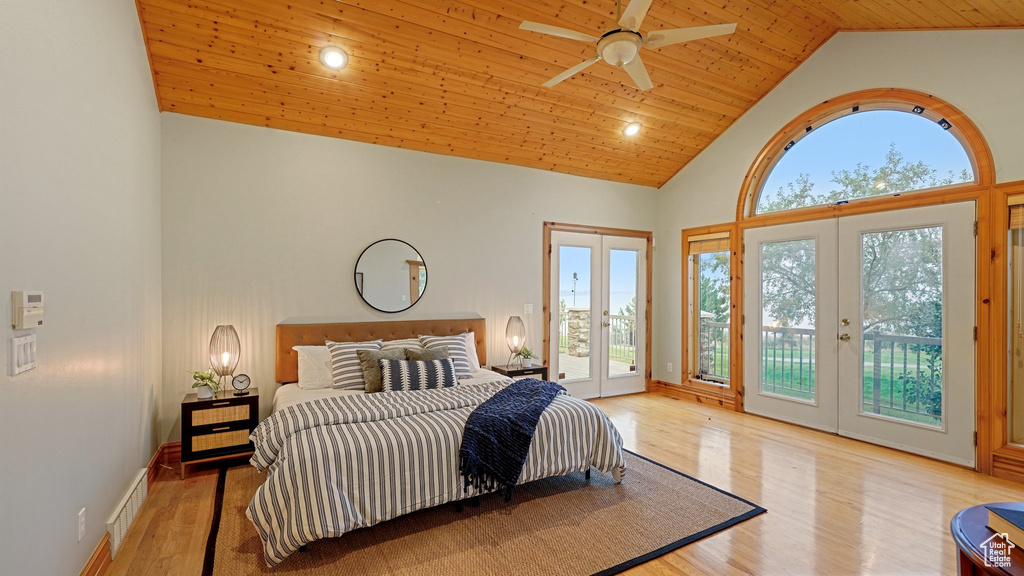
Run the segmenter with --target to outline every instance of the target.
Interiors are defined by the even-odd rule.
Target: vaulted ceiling
[[[400,0],[137,0],[161,110],[378,144],[538,168],[596,178],[660,187],[838,30],[929,29],[1023,26],[1024,0],[858,0],[655,0],[641,31],[737,22],[735,34],[641,52],[655,88],[641,93],[624,71],[600,62],[549,90],[540,84],[595,54],[594,45],[520,30],[523,19],[599,35],[614,25],[616,9],[614,0]],[[327,70],[318,59],[325,45],[341,46],[351,55],[348,67],[340,71]],[[639,121],[644,129],[635,137],[623,137],[623,127]]]

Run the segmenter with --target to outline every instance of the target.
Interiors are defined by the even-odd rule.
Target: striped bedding
[[[510,380],[438,389],[325,398],[294,405],[274,413],[257,427],[251,436],[256,449],[250,463],[268,474],[263,485],[257,490],[246,512],[261,536],[268,566],[275,566],[306,543],[375,524],[417,510],[477,495],[473,488],[464,489],[459,472],[458,454],[465,422],[472,410],[509,384]],[[625,467],[621,437],[606,415],[594,405],[561,393],[541,416],[519,483],[596,468],[620,479]]]

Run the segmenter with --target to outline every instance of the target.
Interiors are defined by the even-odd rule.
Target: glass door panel
[[[867,233],[861,234],[861,310],[863,326],[862,412],[941,428],[943,423],[942,335],[943,279],[942,260],[943,228],[935,227]]]
[[[761,288],[760,339],[762,363],[761,372],[761,392],[812,403],[816,400],[814,360],[817,290],[816,243],[814,238],[776,242],[765,242],[760,245],[761,273]]]
[[[611,249],[609,255],[609,314],[607,318],[609,333],[607,341],[608,363],[607,368],[610,377],[635,375],[637,371],[636,351],[637,347],[637,307],[639,264],[639,253],[634,250]]]
[[[839,218],[839,294],[839,434],[968,466],[974,466],[975,394],[975,272],[974,203],[969,202]]]
[[[835,431],[837,424],[837,396],[836,317],[834,300],[837,289],[837,270],[835,262],[837,225],[835,219],[752,229],[745,231],[744,290],[744,340],[743,357],[746,377],[744,403],[746,411],[829,431]],[[825,302],[832,302],[831,311]]]
[[[646,357],[646,238],[602,236],[602,276],[604,301],[601,312],[603,341],[601,366],[602,374],[601,396],[641,392],[645,391]]]
[[[562,245],[558,247],[559,257],[559,299],[558,338],[559,346],[558,363],[559,369],[557,381],[587,379],[591,377],[590,347],[591,339],[591,262],[594,250],[590,247]]]

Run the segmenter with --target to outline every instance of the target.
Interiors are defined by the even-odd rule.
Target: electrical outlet
[[[85,534],[86,526],[86,509],[82,508],[78,513],[78,540],[80,543]]]
[[[670,361],[668,364],[667,362],[667,371],[668,373],[672,373],[673,371],[673,365]]]
[[[532,315],[533,313],[533,304],[525,304],[524,307],[524,315]]]

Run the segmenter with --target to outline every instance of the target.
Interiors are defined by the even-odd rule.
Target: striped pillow
[[[381,346],[381,351],[385,351],[397,349],[416,349],[420,350],[424,348],[418,338],[410,338],[404,339],[384,341]]]
[[[434,389],[454,386],[458,383],[453,363],[450,359],[431,361],[408,361],[381,359],[379,362],[381,369],[382,392],[391,392]]]
[[[333,389],[344,389],[361,390],[366,387],[361,364],[357,355],[357,350],[380,350],[383,341],[379,340],[366,342],[334,342],[327,339],[326,343],[331,355],[332,378],[334,382]]]
[[[475,369],[471,367],[467,349],[466,334],[450,336],[420,336],[419,340],[427,350],[438,349],[443,347],[447,347],[449,355],[454,364],[455,372],[460,377],[470,377]]]

